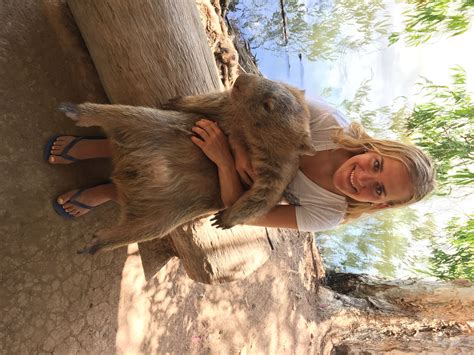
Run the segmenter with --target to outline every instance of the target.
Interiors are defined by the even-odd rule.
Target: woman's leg
[[[89,212],[92,209],[78,206],[77,203],[86,205],[91,207],[95,207],[110,201],[117,202],[117,191],[115,185],[111,182],[106,184],[98,185],[84,190],[78,195],[74,197],[78,189],[69,191],[61,195],[57,198],[57,202],[61,205],[64,210],[72,216],[78,217]],[[70,200],[74,196],[73,201]]]
[[[90,139],[84,138],[74,144],[67,154],[72,157],[80,160],[98,158],[111,158],[111,151],[110,142],[107,138],[101,139]],[[49,163],[54,164],[69,164],[73,162],[60,156],[61,154],[68,144],[77,138],[73,136],[59,136],[54,142],[50,151],[51,155],[48,159]]]

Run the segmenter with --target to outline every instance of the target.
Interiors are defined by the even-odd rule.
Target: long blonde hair
[[[383,156],[393,158],[403,163],[407,168],[413,187],[414,193],[408,200],[402,201],[390,201],[389,204],[394,207],[409,205],[422,199],[434,189],[435,185],[435,169],[431,158],[419,148],[414,145],[390,140],[381,140],[373,138],[367,134],[361,125],[357,123],[352,123],[347,129],[340,129],[333,135],[333,140],[344,148],[353,151],[373,151]],[[356,201],[347,197],[348,203],[348,207],[344,221],[357,218],[363,214],[372,213],[381,209],[370,203]]]

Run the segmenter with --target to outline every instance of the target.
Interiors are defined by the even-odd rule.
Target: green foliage
[[[261,48],[272,51],[281,52],[282,47],[286,47],[287,51],[295,53],[300,53],[310,60],[327,59],[325,60],[335,59],[346,50],[355,50],[362,49],[373,43],[375,39],[387,36],[389,24],[383,1],[379,0],[368,1],[336,0],[329,3],[316,1],[306,3],[299,0],[285,0],[285,10],[287,17],[288,43],[285,42],[283,34],[283,24],[280,7],[275,6],[278,2],[271,0],[251,0],[247,7],[242,4],[238,6],[242,13],[242,18],[238,19],[240,25],[249,35],[249,40],[253,48]]]
[[[362,82],[351,100],[345,99],[337,106],[342,106],[348,118],[352,121],[361,123],[364,127],[367,130],[373,135],[379,137],[384,137],[387,127],[383,125],[384,117],[386,117],[390,114],[391,110],[388,106],[385,106],[374,109],[369,107],[370,102],[369,97],[371,90],[371,79],[367,79]]]
[[[321,233],[317,237],[317,242],[323,250],[325,264],[330,268],[345,272],[362,272],[388,277],[399,277],[400,261],[406,259],[411,252],[410,245],[405,228],[409,224],[415,224],[417,220],[417,214],[413,209],[404,208],[381,212],[376,215],[357,222],[341,226],[335,230]]]
[[[436,34],[440,33],[444,33],[450,36],[456,36],[468,31],[474,12],[474,0],[409,0],[408,3],[412,6],[403,13],[406,19],[404,22],[405,26],[403,33],[393,32],[389,37],[389,43],[393,44],[403,37],[408,45],[415,46],[428,41]]]
[[[451,220],[446,230],[447,236],[442,242],[440,238],[436,238],[432,241],[433,245],[433,254],[429,261],[431,264],[429,274],[443,280],[457,279],[462,278],[474,281],[474,217],[472,216],[463,224],[459,224],[458,218]]]
[[[346,99],[336,105],[338,107],[342,107],[347,117],[352,121],[361,123],[368,133],[379,138],[392,139],[404,141],[408,140],[405,134],[406,117],[408,113],[406,98],[402,97],[397,98],[391,106],[385,106],[374,108],[371,104],[369,96],[372,90],[371,79],[367,79],[362,82],[351,100]],[[329,96],[331,93],[329,89],[324,89],[323,96]]]
[[[474,104],[469,93],[465,87],[466,73],[461,67],[455,67],[453,71],[453,83],[448,86],[434,84],[425,78],[420,84],[428,102],[415,105],[413,112],[407,119],[406,127],[409,134],[416,143],[427,151],[433,158],[437,166],[437,178],[442,191],[446,191],[449,185],[472,185],[474,181],[474,146],[473,142],[474,122]]]

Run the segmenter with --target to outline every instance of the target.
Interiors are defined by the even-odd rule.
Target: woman
[[[421,199],[434,189],[434,170],[431,160],[417,147],[392,141],[374,139],[367,135],[359,124],[349,125],[341,113],[322,102],[310,104],[312,140],[317,151],[315,155],[302,157],[297,175],[287,189],[285,197],[289,204],[277,205],[264,217],[251,221],[251,225],[300,229],[304,231],[318,231],[330,229],[347,220],[385,208],[410,204]],[[218,168],[222,200],[225,206],[231,206],[244,192],[243,184],[250,185],[254,174],[246,153],[237,146],[231,149],[225,136],[215,123],[202,118],[193,129],[196,136],[192,140]],[[111,157],[111,150],[107,139],[94,139],[86,137],[60,136],[51,138],[46,147],[46,157],[51,164],[65,164],[84,159]],[[94,207],[117,198],[116,190],[112,182],[90,188],[70,191],[57,198],[56,210],[64,216],[79,217]]]

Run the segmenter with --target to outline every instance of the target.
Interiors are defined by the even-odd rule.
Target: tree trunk
[[[327,277],[327,288],[320,288],[318,305],[323,307],[325,321],[321,323],[326,326],[321,346],[327,350],[333,348],[334,353],[347,354],[373,354],[392,351],[408,353],[433,352],[443,353],[470,352],[474,351],[474,286],[470,281],[462,280],[445,283],[417,280],[382,280],[363,275],[345,274],[332,274]]]
[[[191,1],[162,0],[158,1],[144,0],[116,0],[112,1],[76,0],[68,0],[68,4],[89,50],[107,94],[112,103],[142,106],[159,106],[172,97],[202,93],[219,90],[221,86],[213,56],[208,46],[206,37],[195,3]]]

